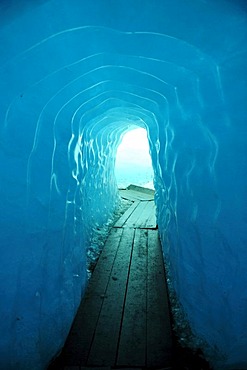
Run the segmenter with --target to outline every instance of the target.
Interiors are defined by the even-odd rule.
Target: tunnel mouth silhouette
[[[150,151],[146,129],[139,127],[133,127],[133,129],[126,132],[122,135],[121,142],[117,149],[115,167],[115,173],[117,181],[118,188],[124,188],[131,184],[137,185],[149,188],[153,188],[153,168],[151,160]]]

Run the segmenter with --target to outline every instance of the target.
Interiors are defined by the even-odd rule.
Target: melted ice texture
[[[219,368],[247,367],[247,314],[246,181],[246,109],[247,21],[245,5],[239,1],[184,0],[125,1],[95,0],[93,7],[90,0],[42,0],[32,3],[22,0],[16,8],[3,1],[1,6],[0,113],[0,188],[1,206],[0,331],[0,367],[8,369],[44,369],[63,344],[86,286],[86,253],[93,231],[108,222],[118,202],[118,194],[114,172],[115,154],[122,135],[134,126],[147,128],[154,172],[159,228],[165,256],[168,262],[173,286],[195,333],[215,349],[208,354],[211,362]]]

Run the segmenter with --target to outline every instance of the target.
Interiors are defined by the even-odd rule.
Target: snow
[[[137,126],[147,130],[153,168],[159,229],[172,287],[196,337],[205,344],[204,352],[216,369],[247,368],[247,306],[246,191],[247,187],[246,170],[246,89],[247,23],[246,8],[243,1],[184,0],[125,1],[95,0],[93,6],[89,0],[40,0],[34,4],[22,0],[15,6],[3,0],[0,6],[0,37],[1,41],[0,76],[1,103],[0,108],[0,195],[1,199],[0,226],[1,265],[0,270],[0,332],[0,367],[4,369],[44,369],[63,345],[87,282],[87,252],[97,236],[97,230],[108,224],[119,202],[114,168],[117,149],[124,134]]]

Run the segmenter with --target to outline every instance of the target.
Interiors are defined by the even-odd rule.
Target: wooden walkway
[[[76,370],[88,368],[134,368],[171,369],[171,354],[172,344],[163,259],[156,223],[153,193],[140,189],[131,187],[120,192],[122,197],[133,201],[132,205],[116,223],[112,229],[105,244],[104,248],[91,278],[84,298],[80,306],[62,353],[56,363],[48,369],[67,369]]]

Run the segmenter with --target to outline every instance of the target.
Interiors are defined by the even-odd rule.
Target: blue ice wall
[[[0,88],[1,94],[0,117],[0,170],[1,224],[0,312],[1,318],[0,367],[6,369],[44,369],[63,344],[86,285],[86,250],[94,229],[108,221],[118,200],[114,171],[115,155],[120,136],[134,124],[148,129],[154,169],[159,228],[174,287],[196,335],[208,343],[207,355],[217,369],[247,368],[247,318],[246,177],[246,134],[247,98],[246,89],[247,21],[245,1],[181,0],[124,0],[109,1],[50,0],[22,1],[2,1],[0,7]]]

